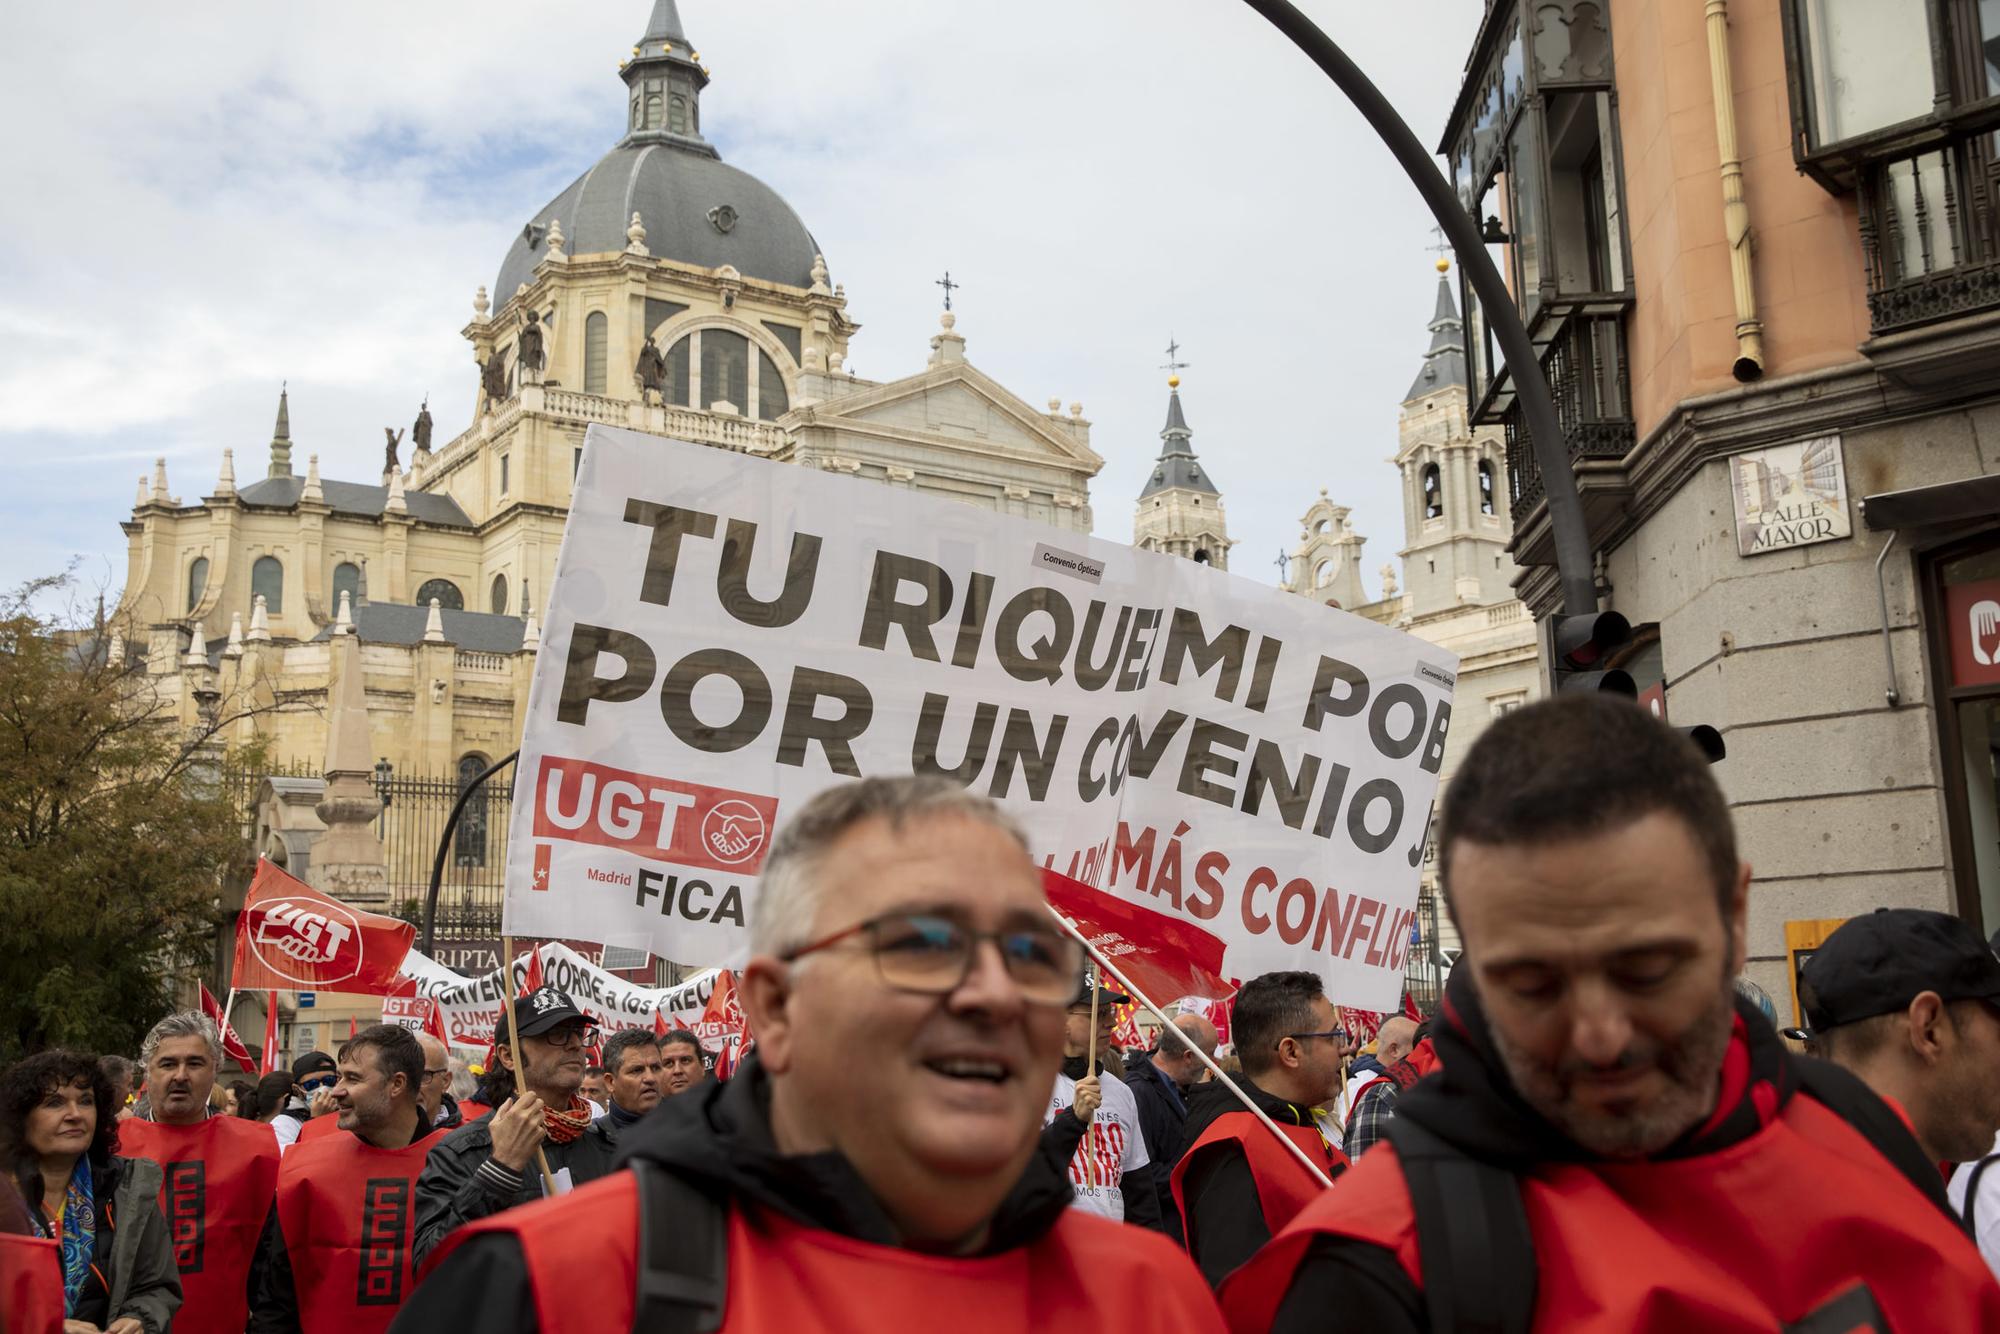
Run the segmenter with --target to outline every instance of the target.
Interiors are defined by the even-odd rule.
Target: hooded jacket
[[[770,1080],[753,1054],[730,1081],[705,1084],[668,1100],[621,1134],[618,1165],[644,1157],[709,1197],[766,1211],[785,1222],[878,1246],[899,1246],[900,1236],[890,1217],[848,1161],[835,1151],[791,1156],[778,1151],[769,1123]],[[538,1334],[541,1328],[526,1255],[519,1235],[500,1231],[476,1234],[451,1249],[402,1310],[390,1334],[412,1334],[446,1327],[479,1329],[482,1334]],[[1045,1153],[1037,1152],[993,1216],[987,1241],[976,1255],[993,1256],[1038,1243],[1060,1224],[1101,1228],[1115,1225],[1079,1216],[1069,1220],[1072,1193],[1067,1179]],[[1134,1230],[1131,1245],[1147,1262],[1173,1261],[1170,1249]],[[637,1237],[620,1226],[620,1245]],[[615,1183],[604,1180],[590,1189],[600,1192]]]
[[[1787,1288],[1856,1281],[1854,1245],[1899,1258],[1927,1329],[1991,1328],[2000,1314],[2000,1289],[1985,1292],[1972,1243],[1952,1223],[1939,1180],[1897,1118],[1847,1072],[1789,1054],[1755,1006],[1739,999],[1715,1110],[1675,1144],[1645,1160],[1604,1161],[1559,1132],[1516,1093],[1469,980],[1453,975],[1435,1040],[1442,1071],[1399,1093],[1396,1115],[1466,1156],[1516,1174],[1536,1255],[1535,1328],[1691,1329],[1689,1309],[1705,1309],[1701,1329],[1745,1329],[1741,1309],[1722,1309],[1717,1300],[1783,1307]],[[1427,1334],[1433,1316],[1417,1278],[1422,1259],[1403,1163],[1393,1145],[1379,1147],[1227,1283],[1221,1297],[1234,1329],[1290,1334],[1351,1330],[1385,1334]],[[1837,1090],[1846,1115],[1805,1090]],[[1917,1277],[1919,1254],[1946,1280]],[[1777,1320],[1831,1315],[1815,1306]],[[1776,1328],[1760,1313],[1748,1327]],[[1840,1329],[1877,1327],[1851,1320]],[[1772,1168],[1755,1167],[1766,1152]]]

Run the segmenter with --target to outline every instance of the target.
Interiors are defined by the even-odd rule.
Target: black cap
[[[1100,1007],[1109,1007],[1130,1002],[1132,998],[1128,995],[1111,988],[1108,984],[1095,987],[1090,977],[1086,977],[1080,986],[1077,994],[1070,1004],[1070,1008],[1091,1006],[1093,990],[1097,992]]]
[[[567,1021],[591,1022],[575,1005],[568,994],[553,986],[544,986],[514,1000],[515,1023],[521,1036],[539,1036]],[[503,1016],[496,1029],[495,1044],[505,1044],[509,1038],[508,1024]]]
[[[337,1066],[333,1057],[324,1052],[315,1050],[299,1055],[290,1066],[293,1083],[302,1083],[307,1076],[323,1073],[337,1073]]]
[[[2000,1001],[2000,959],[1964,919],[1935,911],[1885,908],[1847,921],[1810,955],[1801,972],[1799,994],[1809,1036],[1872,1017],[1903,1010],[1920,992],[1933,991],[1947,1002],[1978,999]]]

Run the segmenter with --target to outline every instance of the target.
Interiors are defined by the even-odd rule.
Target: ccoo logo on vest
[[[250,936],[251,949],[268,970],[309,990],[350,979],[361,971],[364,960],[363,934],[357,917],[337,903],[280,896],[260,904],[260,918]]]
[[[727,875],[755,875],[776,822],[778,800],[773,797],[639,773],[573,758],[546,756],[537,772],[533,811],[534,838],[597,845],[650,861]],[[675,912],[695,920],[732,918],[742,925],[740,887],[731,883],[664,875],[644,868],[636,872],[611,866],[586,868],[585,876],[594,881],[637,889],[640,904],[658,895],[661,913]],[[550,889],[552,843],[536,843],[533,889]]]

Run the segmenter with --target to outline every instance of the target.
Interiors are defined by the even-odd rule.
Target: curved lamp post
[[[1418,189],[1453,248],[1486,313],[1519,396],[1536,461],[1541,470],[1566,613],[1575,617],[1597,612],[1592,552],[1574,473],[1547,379],[1510,293],[1486,251],[1480,230],[1464,209],[1437,164],[1380,91],[1322,30],[1286,0],[1245,0],[1308,56],[1341,90],[1388,147]]]
[[[426,955],[434,954],[437,904],[445,862],[455,830],[464,809],[473,795],[478,792],[489,777],[516,760],[519,754],[518,749],[486,767],[466,784],[450,812],[439,842],[428,889],[424,919],[422,949]]]

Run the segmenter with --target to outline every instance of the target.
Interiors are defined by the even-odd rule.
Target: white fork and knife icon
[[[1990,666],[2000,661],[2000,602],[1982,600],[1969,608],[1969,617],[1972,634],[1971,649],[1975,659],[1981,666]]]

